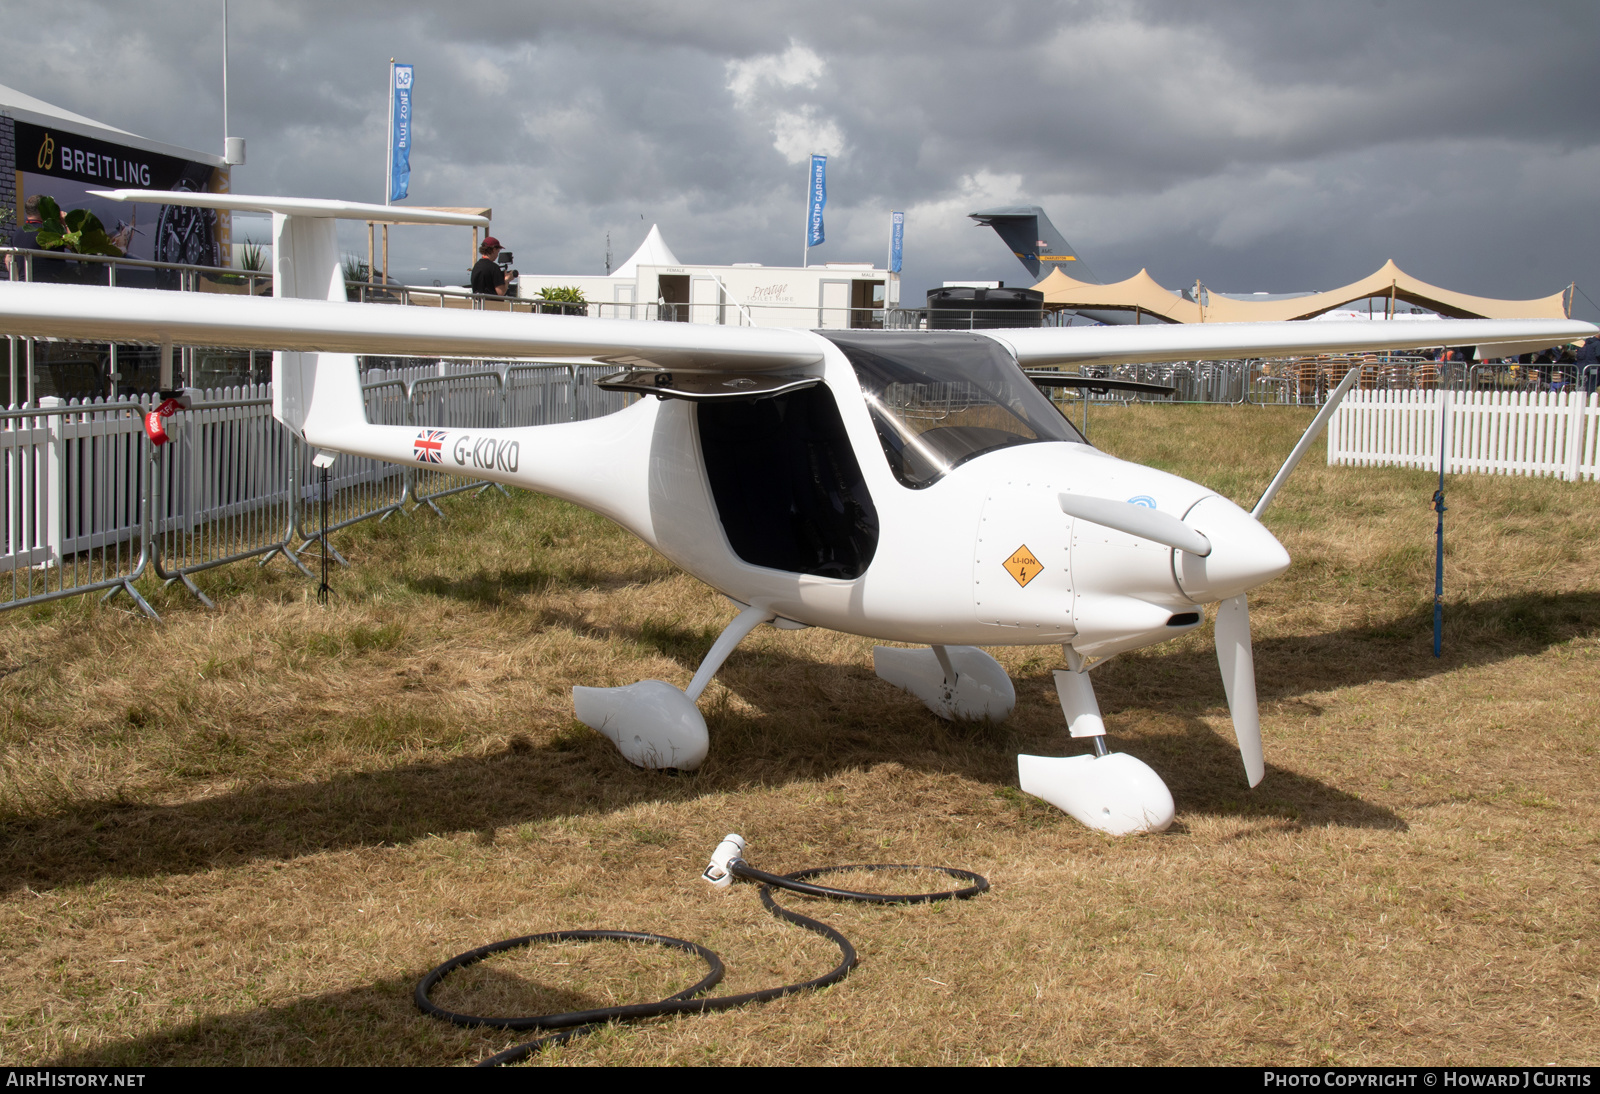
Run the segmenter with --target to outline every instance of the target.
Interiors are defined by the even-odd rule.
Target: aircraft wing
[[[105,287],[0,282],[0,335],[257,349],[409,356],[516,358],[586,358],[640,368],[743,372],[785,371],[817,365],[825,349],[818,337],[802,330],[537,315]],[[1507,354],[1594,336],[1596,326],[1571,319],[1189,324],[1009,329],[983,332],[1008,345],[1025,368],[1378,351],[1442,345],[1504,348]]]
[[[1087,366],[1368,352],[1442,346],[1504,346],[1504,354],[1519,353],[1594,336],[1598,332],[1594,324],[1571,320],[1450,320],[1430,321],[1304,321],[1265,323],[1163,324],[1122,326],[1034,328],[984,331],[1011,347],[1023,368],[1057,365]]]
[[[499,358],[584,358],[644,368],[752,372],[791,370],[821,363],[825,346],[813,335],[801,330],[489,312],[138,289],[30,283],[0,283],[0,335],[271,350],[338,352],[375,355]]]

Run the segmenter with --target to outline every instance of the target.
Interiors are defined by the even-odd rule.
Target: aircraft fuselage
[[[1200,605],[1233,594],[1203,573],[1207,560],[1064,514],[1058,499],[1065,492],[1129,501],[1179,517],[1211,510],[1213,526],[1261,526],[1216,493],[1179,477],[1112,457],[1084,443],[1043,440],[993,450],[962,462],[923,487],[909,487],[894,474],[855,371],[839,348],[819,337],[827,349],[819,372],[828,397],[810,395],[811,406],[837,410],[835,433],[813,431],[792,442],[807,451],[787,456],[765,433],[731,434],[697,402],[649,397],[603,418],[549,426],[479,431],[368,426],[360,454],[451,469],[560,496],[616,521],[682,568],[738,603],[764,605],[786,622],[913,644],[986,646],[1066,643],[1090,657],[1159,642],[1200,624]],[[1266,561],[1251,564],[1251,585],[1286,568],[1288,555],[1262,530],[1252,546]],[[805,573],[806,563],[762,565],[765,560],[803,557],[828,560]],[[765,523],[753,528],[734,511],[761,509]],[[767,410],[781,423],[784,407],[775,402]],[[821,541],[842,536],[852,541],[837,548]],[[740,462],[733,479],[722,467]]]

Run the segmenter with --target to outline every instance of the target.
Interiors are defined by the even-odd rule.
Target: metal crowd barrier
[[[479,371],[415,380],[410,385],[409,398],[415,424],[468,430],[500,427],[506,423],[503,376],[497,371]],[[419,467],[412,470],[412,500],[427,505],[443,519],[443,514],[436,504],[437,499],[465,491],[487,489],[492,484],[446,472],[442,463],[438,469]]]
[[[169,430],[170,442],[160,447],[149,446],[153,474],[150,498],[153,572],[167,582],[179,581],[207,606],[213,606],[191,577],[192,573],[261,555],[262,564],[280,552],[294,562],[295,510],[290,485],[297,447],[292,436],[272,418],[270,389],[265,386],[204,392]],[[132,439],[137,446],[142,440],[142,423]]]
[[[1417,356],[1383,355],[1318,357],[1177,362],[1160,364],[1130,364],[1090,369],[1086,374],[1172,387],[1175,394],[1160,401],[1194,403],[1320,406],[1351,368],[1361,368],[1360,390],[1413,390],[1463,386],[1471,382],[1467,367],[1459,362],[1440,362]],[[1070,402],[1085,399],[1097,404],[1136,401],[1143,397],[1112,390],[1101,393],[1082,391],[1066,395]]]
[[[315,453],[272,419],[270,385],[196,392],[192,408],[169,420],[169,443],[155,448],[144,437],[143,419],[151,400],[134,397],[73,401],[45,398],[39,407],[0,411],[0,497],[5,516],[0,575],[10,575],[10,596],[0,589],[0,611],[93,592],[126,592],[147,615],[158,617],[133,584],[146,574],[181,584],[210,607],[193,574],[255,557],[262,565],[279,555],[311,577],[299,555],[334,530],[424,505],[450,494],[487,485],[436,470],[341,455],[328,473],[328,522],[323,526],[321,472],[311,464]],[[517,363],[455,370],[443,363],[400,370],[396,379],[379,369],[363,385],[369,422],[462,430],[545,424],[591,417],[620,410],[632,397],[598,390],[593,380],[613,370],[602,366]]]
[[[539,425],[578,419],[577,385],[581,373],[569,366],[547,365],[512,365],[504,371],[507,420],[532,425]],[[584,417],[598,416],[592,412]]]
[[[134,404],[74,405],[48,398],[40,408],[0,411],[0,465],[4,469],[5,540],[0,546],[0,571],[10,575],[10,599],[0,607],[15,607],[100,591],[109,596],[124,590],[147,615],[156,615],[132,584],[148,569],[153,554],[145,499],[154,478],[145,462],[140,407]]]

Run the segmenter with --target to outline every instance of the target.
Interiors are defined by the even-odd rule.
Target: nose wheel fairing
[[[1104,749],[1105,728],[1084,661],[1067,648],[1069,669],[1054,671],[1056,692],[1073,738],[1092,740],[1096,754],[1065,757],[1047,757],[1018,754],[1019,788],[1056,806],[1088,827],[1114,835],[1164,831],[1174,819],[1175,806],[1169,789],[1152,768],[1133,756]]]
[[[1109,753],[1103,756],[1085,755],[1062,757],[1018,756],[1019,788],[1056,806],[1086,826],[1115,836],[1164,831],[1173,821],[1176,809],[1170,792],[1163,781],[1147,764],[1125,753]]]

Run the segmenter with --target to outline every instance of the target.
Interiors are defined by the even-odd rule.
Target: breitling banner
[[[222,265],[227,255],[231,223],[227,214],[181,206],[117,203],[94,195],[94,190],[133,189],[228,192],[228,169],[85,136],[52,126],[15,121],[18,220],[9,242],[26,247],[34,246],[32,235],[40,226],[38,198],[49,196],[62,211],[86,207],[101,220],[113,244],[127,257],[206,266]]]
[[[825,241],[823,211],[827,200],[826,177],[825,178],[827,155],[812,155],[809,182],[809,200],[810,210],[808,220],[807,246],[817,246]]]
[[[389,201],[398,201],[407,197],[409,183],[409,156],[412,134],[412,95],[413,65],[395,63],[392,67],[391,90],[391,143]]]
[[[183,159],[117,145],[57,129],[51,129],[17,120],[15,124],[17,169],[26,172],[96,184],[102,188],[128,188],[171,189],[192,165]]]

